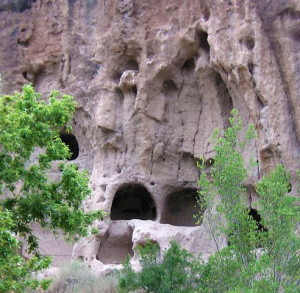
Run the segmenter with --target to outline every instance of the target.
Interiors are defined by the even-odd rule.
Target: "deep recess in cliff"
[[[73,95],[79,104],[72,122],[73,131],[71,139],[77,146],[78,156],[70,158],[90,172],[93,196],[86,204],[86,208],[92,210],[103,209],[111,214],[111,220],[98,223],[99,233],[71,247],[54,238],[49,233],[36,228],[41,238],[43,253],[55,255],[55,265],[70,258],[71,254],[88,262],[94,270],[102,271],[119,266],[127,252],[133,256],[132,263],[137,264],[136,246],[147,238],[157,241],[163,250],[171,238],[175,239],[184,247],[207,258],[215,249],[203,225],[195,226],[192,218],[199,172],[194,162],[201,156],[205,156],[208,173],[214,155],[209,139],[213,129],[226,127],[231,109],[238,108],[245,124],[254,123],[259,138],[243,153],[246,162],[251,157],[258,161],[258,166],[245,183],[248,191],[249,205],[256,197],[253,186],[255,181],[279,163],[283,163],[292,173],[291,193],[295,192],[294,181],[299,162],[300,118],[300,2],[296,0],[182,0],[55,0],[5,0],[0,2],[0,71],[2,75],[4,92],[19,90],[24,83],[33,83],[37,90],[46,95],[53,89]]]

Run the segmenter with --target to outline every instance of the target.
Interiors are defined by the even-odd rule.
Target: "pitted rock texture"
[[[249,192],[249,204],[254,197],[253,183],[277,164],[282,162],[292,173],[292,194],[296,192],[295,175],[299,166],[300,112],[300,2],[296,0],[268,0],[264,1],[246,0],[152,0],[55,0],[17,1],[7,0],[0,3],[0,35],[2,42],[0,49],[0,68],[5,92],[20,88],[23,83],[30,82],[46,96],[52,88],[73,95],[79,104],[72,122],[73,133],[79,144],[79,155],[74,161],[90,172],[93,195],[86,203],[86,209],[93,210],[102,209],[119,217],[97,223],[99,234],[80,241],[73,249],[73,257],[79,257],[90,263],[94,269],[104,272],[119,264],[126,251],[133,254],[132,262],[138,267],[136,246],[147,238],[157,241],[162,250],[173,237],[183,246],[205,258],[215,250],[204,224],[195,227],[192,219],[194,196],[199,174],[195,161],[203,155],[206,160],[208,173],[214,155],[210,139],[211,132],[217,127],[224,129],[228,124],[228,118],[233,107],[238,109],[246,125],[254,124],[259,138],[242,153],[246,161],[253,157],[258,163],[257,169],[250,174],[245,184]],[[121,194],[119,199],[114,198],[117,193]],[[152,200],[145,200],[149,194]]]

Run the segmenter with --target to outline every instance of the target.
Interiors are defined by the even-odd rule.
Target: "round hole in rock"
[[[198,194],[197,189],[191,188],[185,188],[173,192],[169,194],[166,198],[165,204],[164,211],[161,218],[161,224],[170,224],[176,226],[196,226],[196,221],[193,216],[199,212],[199,208],[197,208],[197,202]]]
[[[22,74],[24,79],[28,80],[28,77],[27,72],[23,72]]]
[[[68,159],[69,160],[74,160],[78,157],[79,153],[79,146],[76,138],[74,135],[65,133],[61,133],[60,136],[61,139],[69,148],[71,155]]]
[[[112,222],[109,228],[107,236],[103,239],[96,256],[98,260],[105,264],[121,264],[124,262],[127,255],[133,256],[133,249],[132,236],[133,232],[131,228],[127,226],[123,226]]]
[[[156,207],[151,195],[145,187],[139,184],[127,184],[122,186],[118,189],[116,193],[112,204],[111,213],[111,220],[129,220],[133,219],[148,220],[156,220]]]

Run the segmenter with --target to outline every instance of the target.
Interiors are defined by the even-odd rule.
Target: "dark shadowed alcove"
[[[199,45],[201,49],[202,48],[206,53],[209,53],[210,51],[210,46],[208,42],[208,36],[207,32],[203,31],[199,31],[198,34]]]
[[[262,220],[260,215],[256,209],[250,208],[249,209],[248,214],[256,223],[257,228],[256,229],[257,232],[267,232],[268,230],[267,228],[262,225],[261,220]],[[232,235],[229,235],[227,243],[229,247],[231,244],[229,239],[230,239]],[[261,247],[261,243],[258,242],[256,245],[257,248]]]
[[[122,186],[118,189],[116,193],[112,204],[111,213],[111,220],[128,220],[132,219],[151,220],[155,220],[156,216],[156,207],[151,195],[145,187],[139,184],[127,184]]]
[[[197,202],[197,198],[198,196],[197,189],[191,188],[186,188],[184,189],[177,190],[169,194],[166,198],[164,209],[161,219],[161,223],[165,224],[169,224],[177,226],[196,226],[196,221],[194,215],[198,213]]]
[[[267,231],[267,228],[264,227],[261,222],[261,217],[260,215],[256,209],[250,208],[249,213],[248,213],[251,218],[256,222],[258,232],[259,231]]]
[[[71,156],[67,159],[70,160],[74,160],[78,157],[79,153],[79,146],[76,138],[74,135],[65,133],[61,133],[60,136],[61,140],[69,147],[71,154]]]

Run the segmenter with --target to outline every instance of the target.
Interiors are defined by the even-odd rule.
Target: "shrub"
[[[50,288],[50,293],[117,293],[117,283],[118,283],[116,275],[114,274],[107,276],[97,276],[91,272],[87,265],[78,261],[74,261],[62,268],[60,274],[57,278],[54,278],[53,282]]]
[[[197,266],[198,264],[194,256],[184,249],[181,249],[175,241],[170,242],[171,246],[160,260],[159,255],[159,248],[157,244],[148,241],[145,246],[139,246],[138,250],[141,257],[140,261],[142,269],[140,272],[134,272],[129,262],[129,257],[124,265],[124,270],[121,272],[119,280],[119,286],[122,292],[128,292],[131,290],[142,289],[146,292],[173,293],[181,293],[196,292],[195,289],[197,282]]]

